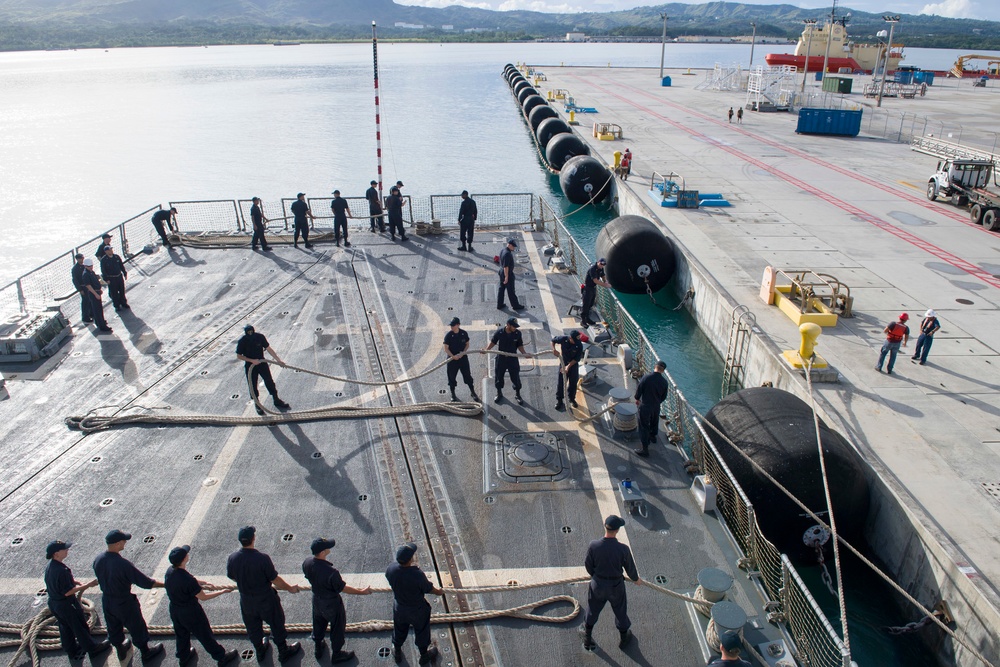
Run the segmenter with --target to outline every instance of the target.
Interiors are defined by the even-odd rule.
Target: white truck
[[[949,197],[952,204],[960,207],[969,206],[971,221],[977,224],[982,224],[988,231],[1000,231],[1000,193],[997,189],[995,162],[986,160],[952,159],[939,162],[937,171],[929,180],[927,186],[927,198],[933,202],[938,196]]]

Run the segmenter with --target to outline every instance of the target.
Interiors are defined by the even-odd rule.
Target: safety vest
[[[907,330],[907,326],[894,322],[888,325],[887,339],[891,342],[901,342]]]

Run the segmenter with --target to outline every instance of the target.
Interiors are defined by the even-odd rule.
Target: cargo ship
[[[827,72],[844,72],[870,74],[877,68],[885,53],[885,44],[861,44],[850,40],[845,26],[837,21],[818,27],[814,24],[805,25],[797,43],[794,54],[766,54],[765,60],[769,66],[793,65],[801,71],[805,66],[808,58],[808,71],[818,71],[823,69],[828,39],[830,43],[829,56],[827,60]],[[902,51],[903,44],[892,44],[888,59],[888,72],[895,70],[904,58]]]

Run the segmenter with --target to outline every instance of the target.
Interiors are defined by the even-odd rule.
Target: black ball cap
[[[248,324],[244,326],[244,331],[247,332],[253,331],[255,330],[253,326],[253,325]]]
[[[625,522],[620,516],[614,515],[609,515],[605,520],[605,527],[609,530],[617,530],[624,526]]]
[[[512,317],[507,320],[506,324],[510,326],[515,328],[519,328],[519,324],[516,318]]]
[[[169,552],[168,557],[169,562],[175,567],[181,564],[187,556],[191,549],[190,545],[182,545],[184,546],[175,547]]]
[[[454,317],[450,322],[450,326],[453,326],[458,325],[461,323],[459,318],[458,317]]]
[[[52,559],[57,552],[65,549],[69,549],[72,545],[72,543],[61,541],[63,540],[54,540],[49,543],[46,548],[46,559]]]
[[[332,549],[335,545],[335,540],[332,538],[316,538],[311,544],[311,551],[313,555],[317,555],[322,552],[328,549]]]
[[[106,534],[106,544],[110,545],[122,541],[126,541],[131,539],[132,535],[117,529],[115,529]]]
[[[397,548],[396,554],[396,561],[400,564],[406,564],[411,560],[417,551],[417,545],[413,543],[407,543]]]
[[[256,531],[255,526],[245,526],[238,531],[238,541],[245,546],[250,544],[254,540]]]

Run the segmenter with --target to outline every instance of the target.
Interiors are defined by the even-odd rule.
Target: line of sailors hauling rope
[[[185,545],[172,548],[167,556],[170,564],[162,581],[149,577],[121,555],[132,535],[116,528],[105,535],[107,549],[93,560],[94,580],[78,583],[66,563],[71,543],[56,539],[46,546],[47,566],[44,577],[49,608],[58,623],[61,645],[72,661],[99,657],[114,648],[123,665],[134,645],[145,664],[166,652],[162,643],[153,643],[137,596],[132,593],[132,585],[145,589],[166,588],[179,667],[185,667],[197,657],[190,640],[195,637],[220,667],[233,663],[240,657],[236,650],[226,650],[216,639],[201,602],[239,590],[242,620],[259,662],[263,662],[272,642],[276,645],[280,664],[301,652],[301,643],[289,640],[279,590],[294,594],[306,589],[282,579],[268,555],[256,549],[256,528],[247,525],[237,532],[240,548],[228,556],[226,573],[236,587],[214,587],[189,572],[191,546]],[[617,540],[618,531],[626,524],[620,516],[610,515],[604,521],[604,537],[590,542],[584,563],[591,580],[588,588],[586,620],[582,630],[584,650],[596,650],[593,629],[605,604],[611,604],[622,650],[632,641],[624,578],[642,584],[630,548]],[[385,575],[394,597],[393,614],[392,655],[396,664],[403,662],[402,648],[412,627],[421,666],[436,662],[439,652],[430,639],[431,608],[425,595],[445,596],[445,589],[433,585],[418,565],[416,543],[399,545]],[[320,661],[327,649],[324,637],[329,628],[332,664],[354,660],[355,652],[345,650],[346,610],[340,594],[369,595],[373,589],[349,586],[328,559],[336,540],[323,537],[314,539],[301,568],[312,590],[312,636],[315,658]],[[99,585],[108,640],[96,641],[92,636],[78,594]],[[721,638],[722,658],[708,665],[751,667],[739,658],[740,636],[724,634]],[[270,637],[264,634],[263,622],[270,627]]]

